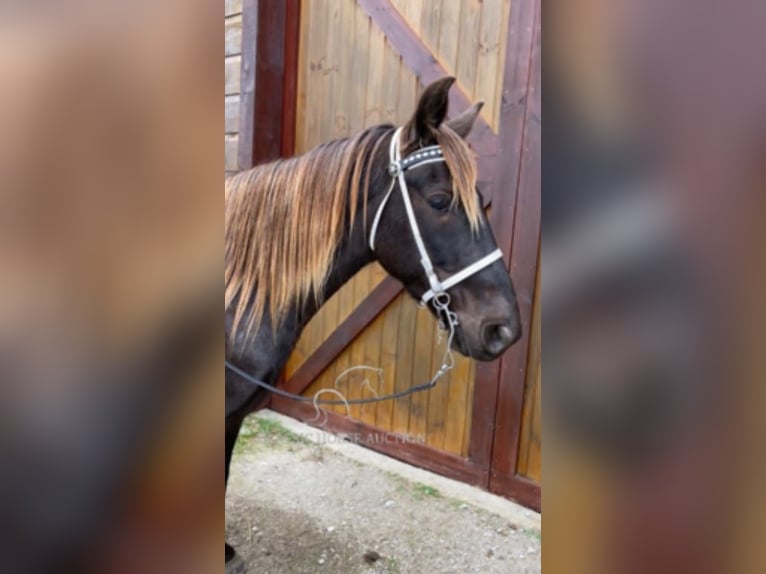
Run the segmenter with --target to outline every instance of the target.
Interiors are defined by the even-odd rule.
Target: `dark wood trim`
[[[253,165],[280,158],[282,150],[283,95],[285,76],[285,45],[286,5],[283,0],[258,0],[258,25],[255,80],[254,122],[255,126],[253,137]]]
[[[253,167],[253,154],[255,98],[255,69],[258,27],[258,0],[243,0],[242,15],[241,79],[239,117],[238,170],[245,170]]]
[[[257,164],[270,161],[294,153],[295,108],[299,23],[299,0],[243,0],[243,32],[238,167],[242,170],[248,169]]]
[[[497,402],[495,440],[492,459],[492,476],[515,476],[517,467],[528,359],[530,324],[534,299],[539,251],[541,208],[541,132],[540,128],[541,104],[540,3],[535,0],[528,0],[534,10],[533,36],[530,75],[524,119],[522,159],[518,175],[519,181],[513,233],[511,264],[511,274],[517,286],[517,293],[522,319],[526,327],[526,337],[503,357],[500,366],[499,390]]]
[[[381,30],[394,50],[401,55],[405,63],[415,74],[423,86],[450,74],[430,51],[389,0],[357,0],[358,4]],[[475,151],[481,156],[495,156],[496,136],[491,127],[483,118],[479,117],[471,133],[470,140]],[[459,113],[474,103],[457,84],[450,91],[450,113]]]
[[[281,152],[282,157],[289,157],[295,155],[296,118],[298,66],[300,35],[300,0],[286,0],[286,14],[285,41],[284,45],[285,55],[284,59],[285,63],[283,97],[282,147]]]
[[[385,309],[402,290],[402,284],[391,277],[386,277],[365,299],[332,333],[289,379],[284,386],[285,390],[298,394],[302,393],[369,324]]]
[[[489,490],[495,494],[508,498],[524,506],[539,512],[541,511],[541,486],[538,484],[520,475],[510,476],[493,474],[490,478],[490,486]]]
[[[433,448],[419,443],[403,441],[396,435],[358,421],[353,420],[332,411],[327,411],[327,419],[323,429],[333,433],[357,434],[359,442],[373,450],[444,476],[470,484],[486,488],[488,480],[487,470],[479,467],[469,460]],[[310,424],[316,415],[313,405],[291,401],[280,397],[274,397],[272,409]]]
[[[512,3],[507,40],[500,121],[501,129],[498,139],[498,151],[494,178],[493,205],[490,221],[498,244],[504,252],[506,265],[510,270],[520,301],[524,334],[522,340],[509,350],[499,362],[477,364],[470,449],[469,456],[477,464],[489,466],[492,460],[492,450],[496,434],[497,415],[502,414],[508,424],[521,424],[517,419],[512,419],[510,413],[498,411],[499,382],[502,365],[512,357],[526,356],[529,333],[529,314],[523,298],[534,290],[534,281],[527,283],[526,278],[517,276],[512,268],[511,257],[516,217],[517,201],[520,185],[519,177],[523,152],[527,94],[528,94],[535,15],[535,0],[519,0]],[[523,386],[525,364],[515,375]],[[533,191],[539,195],[539,188]]]

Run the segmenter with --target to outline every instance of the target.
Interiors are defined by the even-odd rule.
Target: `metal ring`
[[[450,295],[446,292],[435,294],[432,300],[435,307],[441,309],[448,307],[451,301]]]

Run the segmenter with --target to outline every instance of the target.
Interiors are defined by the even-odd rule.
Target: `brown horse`
[[[299,157],[275,162],[234,176],[226,182],[225,215],[225,286],[226,358],[256,379],[273,385],[307,322],[330,296],[367,264],[377,260],[389,274],[401,281],[408,292],[454,328],[453,347],[462,354],[484,361],[496,359],[520,336],[521,330],[514,289],[482,209],[476,186],[476,163],[465,140],[482,106],[481,102],[447,122],[448,92],[455,78],[444,78],[425,88],[410,122],[398,130],[389,124],[370,128],[351,138],[328,142]],[[226,371],[226,481],[233,451],[243,418],[261,403],[268,393],[232,371]],[[227,572],[244,571],[244,564],[227,544],[226,551]]]

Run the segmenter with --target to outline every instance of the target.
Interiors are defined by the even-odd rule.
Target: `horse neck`
[[[320,302],[325,302],[363,268],[374,260],[374,255],[367,245],[365,229],[365,225],[355,224],[351,233],[344,233],[344,237],[337,249],[333,264],[328,274],[324,289],[319,298]],[[312,299],[306,306],[300,320],[301,328],[317,313],[321,306],[315,304]],[[361,210],[357,217],[361,219]]]

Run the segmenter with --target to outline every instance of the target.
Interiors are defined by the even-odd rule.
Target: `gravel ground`
[[[501,517],[458,500],[447,498],[432,487],[408,481],[392,473],[352,460],[325,447],[311,443],[287,430],[277,422],[251,417],[246,424],[233,461],[226,506],[226,536],[250,566],[250,574],[423,574],[427,573],[482,574],[540,573],[540,535],[534,530],[522,529]]]

